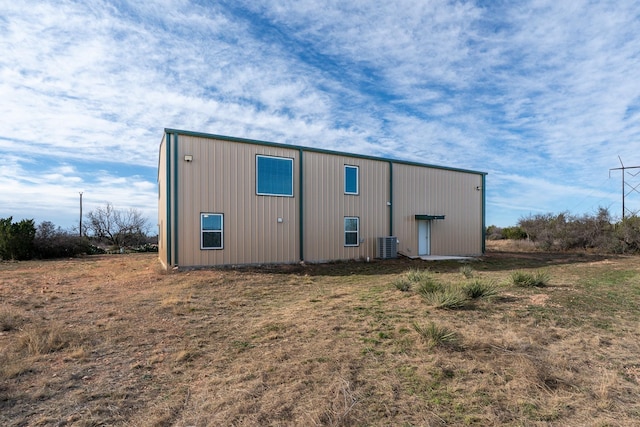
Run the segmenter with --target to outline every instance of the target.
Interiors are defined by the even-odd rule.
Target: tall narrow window
[[[284,196],[293,197],[293,158],[287,158],[258,155],[256,157],[256,194],[260,195],[275,196]]]
[[[359,167],[355,166],[345,165],[344,170],[344,175],[345,191],[344,189],[345,194],[358,195],[359,193]]]
[[[344,217],[344,246],[359,246],[359,217]]]
[[[223,249],[223,214],[203,213],[201,215],[201,249]]]

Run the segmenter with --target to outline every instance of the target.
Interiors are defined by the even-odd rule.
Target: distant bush
[[[93,244],[90,244],[87,252],[89,255],[93,255],[106,254],[107,252],[104,248],[97,246]]]
[[[61,229],[60,227],[56,228],[54,224],[48,221],[43,221],[38,227],[35,234],[34,242],[35,256],[44,259],[68,257],[74,257],[83,254],[90,253],[90,245],[88,239],[68,232]]]
[[[134,252],[158,252],[158,244],[147,243],[139,246],[133,247],[130,249]]]
[[[504,239],[519,240],[523,240],[528,238],[527,234],[525,230],[518,226],[501,228],[493,225],[487,227],[485,235],[487,240],[500,240]]]
[[[537,248],[549,251],[563,251],[580,249],[585,250],[592,250],[604,253],[640,253],[640,217],[635,215],[619,221],[615,220],[606,208],[599,208],[595,215],[588,215],[576,216],[565,212],[558,214],[536,214],[519,220],[517,228],[521,229]]]
[[[502,229],[502,236],[504,239],[519,240],[523,240],[528,237],[526,231],[522,228],[518,226],[513,227],[507,227]]]
[[[14,222],[12,217],[0,219],[0,259],[26,260],[32,258],[34,253],[34,237],[36,232],[33,219],[25,219],[19,222]]]

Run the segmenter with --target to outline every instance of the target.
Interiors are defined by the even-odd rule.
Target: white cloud
[[[9,2],[0,6],[0,115],[3,125],[0,141],[0,214],[32,204],[40,209],[73,211],[78,188],[84,184],[89,198],[145,208],[153,218],[157,199],[154,181],[134,168],[148,169],[157,166],[157,149],[164,127],[176,128],[407,159],[488,171],[488,205],[507,221],[514,221],[523,209],[565,210],[566,195],[580,194],[586,187],[594,200],[607,199],[611,186],[592,180],[618,165],[618,154],[627,163],[639,162],[636,145],[640,136],[640,81],[636,75],[640,65],[638,6],[636,1],[599,2],[535,0],[511,3],[402,0],[398,2],[286,0],[275,3],[247,1],[196,3],[185,0],[128,3],[96,0],[55,2],[45,1]],[[100,172],[93,179],[77,163],[115,162],[127,167],[127,174]],[[53,164],[36,171],[31,160],[46,155]]]

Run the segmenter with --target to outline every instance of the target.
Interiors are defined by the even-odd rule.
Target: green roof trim
[[[336,155],[372,160],[390,162],[400,164],[424,167],[459,172],[476,174],[484,176],[488,174],[486,172],[434,165],[417,162],[363,155],[349,153],[301,146],[297,145],[270,142],[220,135],[166,128],[164,133],[172,133],[178,135],[190,136],[236,142],[290,149],[312,152]]]
[[[420,214],[416,214],[415,217],[416,220],[443,220],[445,219],[445,215],[434,215]]]

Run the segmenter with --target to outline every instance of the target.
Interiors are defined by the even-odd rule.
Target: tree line
[[[530,215],[519,220],[517,226],[502,228],[491,226],[487,227],[486,234],[488,240],[503,239],[528,240],[534,243],[538,249],[550,251],[563,251],[580,249],[587,250],[592,250],[604,253],[640,253],[640,217],[634,215],[621,220],[613,217],[607,208],[600,207],[595,214],[573,215],[567,212]]]
[[[110,202],[87,213],[81,229],[64,230],[49,221],[44,221],[36,225],[33,219],[24,219],[20,221],[14,222],[12,217],[0,218],[0,259],[7,260],[24,260],[36,258],[44,259],[51,258],[70,257],[86,254],[104,253],[110,250],[118,250],[122,248],[131,248],[138,251],[153,251],[158,249],[151,242],[148,220],[136,209],[121,210],[115,209]]]

